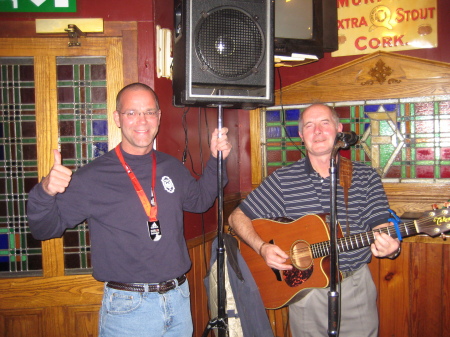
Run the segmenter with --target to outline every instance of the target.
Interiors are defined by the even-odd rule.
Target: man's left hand
[[[380,233],[375,230],[374,235],[375,242],[371,244],[371,250],[374,256],[381,258],[382,257],[389,257],[393,255],[398,252],[400,245],[400,241],[397,239],[392,238],[392,237],[385,233]],[[378,226],[373,229],[386,227],[394,224],[390,223],[386,223]],[[395,232],[394,228],[391,229]]]

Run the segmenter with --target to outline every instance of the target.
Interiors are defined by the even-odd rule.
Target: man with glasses
[[[227,137],[227,127],[213,132],[210,145],[211,156],[200,179],[196,180],[180,162],[171,156],[153,149],[154,141],[159,129],[161,113],[157,96],[151,88],[141,83],[133,83],[123,88],[117,95],[114,121],[121,130],[122,141],[116,148],[74,172],[62,165],[60,153],[54,149],[54,164],[50,172],[29,194],[28,207],[28,218],[31,231],[36,239],[44,240],[62,236],[65,230],[87,220],[89,225],[91,244],[93,275],[97,280],[105,282],[104,293],[99,322],[99,336],[191,336],[193,331],[190,307],[188,282],[185,275],[191,264],[183,232],[183,211],[202,213],[212,206],[218,193],[217,178],[217,153],[221,150],[224,160],[232,150]]]

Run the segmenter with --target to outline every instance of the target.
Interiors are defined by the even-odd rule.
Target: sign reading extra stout
[[[387,52],[403,50],[437,47],[437,0],[337,0],[338,12],[338,33],[339,49],[331,56],[341,56],[366,54],[381,50]]]

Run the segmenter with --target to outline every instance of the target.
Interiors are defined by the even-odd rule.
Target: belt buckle
[[[167,289],[161,289],[166,286],[167,281],[163,281],[165,282],[158,283],[156,286],[156,290],[159,294],[163,294],[167,292]]]

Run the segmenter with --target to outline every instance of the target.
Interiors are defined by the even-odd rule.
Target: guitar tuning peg
[[[432,210],[437,210],[438,209],[438,205],[437,204],[433,204],[432,206]]]

